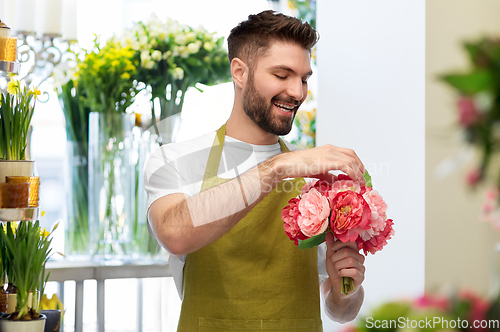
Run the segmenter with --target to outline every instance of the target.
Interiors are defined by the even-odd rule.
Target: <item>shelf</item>
[[[19,62],[15,62],[7,61],[0,60],[0,74],[10,73],[19,74],[20,70],[20,64]]]
[[[40,207],[33,207],[31,208],[0,208],[0,221],[23,221],[38,220],[40,216]]]

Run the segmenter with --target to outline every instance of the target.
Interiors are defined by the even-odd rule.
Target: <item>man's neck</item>
[[[255,145],[267,145],[276,144],[278,141],[278,136],[267,132],[260,127],[254,122],[250,119],[242,112],[234,112],[234,109],[227,122],[226,127],[226,135],[244,142]]]

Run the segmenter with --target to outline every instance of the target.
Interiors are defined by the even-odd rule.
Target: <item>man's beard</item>
[[[247,90],[243,97],[243,108],[247,116],[260,127],[267,132],[276,135],[286,135],[291,131],[293,123],[294,116],[273,116],[272,108],[274,102],[280,101],[292,104],[298,104],[298,102],[291,98],[281,98],[277,96],[272,98],[269,104],[262,95],[259,94],[255,89],[253,78],[253,73],[250,73]]]

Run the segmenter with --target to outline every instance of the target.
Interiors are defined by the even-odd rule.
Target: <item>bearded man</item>
[[[151,232],[171,255],[170,266],[182,303],[178,331],[323,331],[319,301],[324,301],[328,317],[341,323],[355,318],[363,301],[364,259],[355,243],[334,241],[332,234],[327,235],[326,247],[301,250],[285,235],[281,214],[288,201],[299,194],[305,178],[335,179],[329,171],[341,171],[356,180],[363,181],[364,166],[353,150],[329,145],[298,151],[278,136],[290,133],[296,112],[307,96],[308,86],[307,82],[311,75],[311,50],[318,40],[318,34],[309,24],[288,16],[271,11],[265,11],[256,15],[251,15],[232,30],[228,39],[229,58],[235,91],[233,108],[228,120],[219,130],[185,142],[161,146],[148,161],[145,178],[149,204],[148,217]],[[341,293],[341,276],[354,278],[354,291],[347,295]]]

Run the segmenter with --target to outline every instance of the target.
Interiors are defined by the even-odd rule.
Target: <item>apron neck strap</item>
[[[201,191],[205,190],[204,186],[210,181],[209,179],[217,176],[218,171],[225,139],[226,123],[217,130],[210,152],[204,177]],[[281,138],[279,138],[279,142],[282,152],[289,152],[289,149]]]

